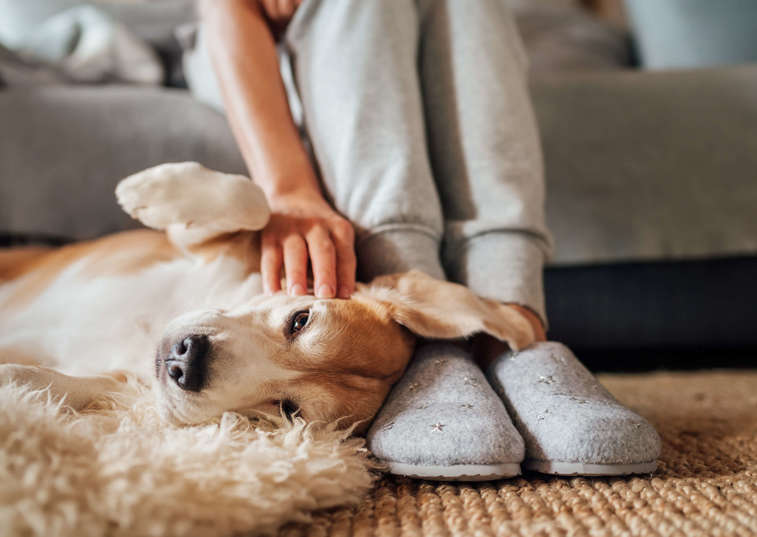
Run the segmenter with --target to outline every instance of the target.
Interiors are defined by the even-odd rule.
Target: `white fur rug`
[[[288,521],[307,521],[312,510],[355,503],[371,488],[374,480],[373,466],[361,439],[347,438],[345,433],[326,426],[318,428],[300,422],[279,430],[230,413],[211,425],[182,428],[168,427],[153,413],[148,392],[135,386],[134,398],[105,404],[78,415],[49,400],[45,392],[32,392],[17,385],[0,386],[0,536],[201,536],[271,533]]]

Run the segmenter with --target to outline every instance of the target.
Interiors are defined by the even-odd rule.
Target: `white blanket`
[[[164,76],[163,68],[158,57],[151,47],[123,25],[98,8],[90,5],[79,5],[56,13],[11,39],[6,37],[4,45],[13,50],[23,61],[45,67],[60,74],[58,81],[88,83],[112,82],[155,85],[162,83]]]

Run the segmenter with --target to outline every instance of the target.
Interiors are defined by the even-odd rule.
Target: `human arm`
[[[266,291],[273,292],[280,290],[280,273],[283,264],[289,294],[305,294],[307,287],[307,268],[309,259],[313,270],[315,293],[321,297],[348,297],[354,289],[355,273],[354,237],[351,224],[332,209],[323,196],[316,175],[293,122],[280,74],[273,32],[283,23],[268,15],[267,3],[254,0],[207,0],[201,4],[201,15],[208,40],[210,56],[220,84],[222,96],[232,130],[252,176],[265,192],[272,211],[271,222],[262,232],[262,249],[261,270]]]

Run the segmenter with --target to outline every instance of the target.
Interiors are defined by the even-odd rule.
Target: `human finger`
[[[331,236],[324,226],[315,226],[307,233],[306,238],[313,274],[315,295],[320,298],[333,298],[336,293],[337,276],[336,273],[336,259],[335,248]]]
[[[340,220],[332,225],[331,232],[335,245],[338,288],[337,295],[340,298],[349,298],[354,291],[356,278],[356,258],[354,246],[354,231],[352,226],[347,220]]]
[[[308,260],[306,243],[302,236],[298,233],[291,233],[283,239],[282,244],[284,263],[284,268],[287,284],[287,292],[291,295],[304,295],[307,291],[307,268]]]
[[[281,247],[277,240],[265,238],[261,242],[261,274],[263,282],[264,290],[267,294],[272,294],[281,290],[281,271],[283,259]]]

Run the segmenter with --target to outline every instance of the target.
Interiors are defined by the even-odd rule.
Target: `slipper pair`
[[[520,474],[521,467],[549,474],[566,475],[619,475],[654,472],[660,451],[660,438],[649,422],[618,402],[576,358],[568,348],[557,342],[538,343],[520,352],[508,352],[497,358],[484,374],[464,349],[448,343],[434,342],[419,348],[410,367],[390,395],[367,435],[368,446],[375,455],[387,463],[390,473],[426,479],[473,481],[507,478]]]

